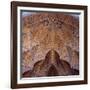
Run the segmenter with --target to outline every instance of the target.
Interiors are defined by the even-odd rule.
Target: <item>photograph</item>
[[[87,6],[77,5],[58,4],[42,3],[22,2],[14,1],[12,2],[11,3],[11,88],[24,88],[37,87],[58,86],[70,85],[87,84]]]
[[[21,69],[22,77],[36,77],[55,76],[60,76],[75,75],[79,75],[79,13],[73,13],[53,12],[35,12],[25,11],[21,11],[21,44],[22,42],[21,51]]]

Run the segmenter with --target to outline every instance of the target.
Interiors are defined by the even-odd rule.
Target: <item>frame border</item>
[[[10,43],[11,47],[11,87],[12,89],[19,88],[26,88],[35,87],[39,87],[54,86],[59,86],[70,85],[74,85],[87,84],[88,82],[88,77],[87,66],[88,68],[87,63],[87,36],[88,38],[87,33],[87,18],[88,20],[87,15],[87,8],[88,8],[87,6],[79,5],[72,5],[62,4],[58,4],[42,3],[38,3],[26,2],[12,1],[11,4],[11,45]],[[33,7],[39,7],[54,8],[60,8],[67,9],[65,8],[70,9],[75,9],[84,10],[84,72],[85,70],[84,75],[84,80],[72,81],[55,82],[40,83],[24,84],[17,84],[17,8],[18,6]]]

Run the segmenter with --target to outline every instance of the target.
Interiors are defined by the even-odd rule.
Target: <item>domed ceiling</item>
[[[40,12],[36,13],[22,17],[22,34],[21,38],[22,42],[22,73],[27,72],[25,71],[32,70],[34,68],[34,64],[39,61],[41,60],[45,60],[45,57],[47,53],[51,50],[55,50],[59,55],[60,59],[69,63],[71,68],[78,70],[79,70],[79,17],[77,17],[72,14],[71,15],[66,13],[59,13],[51,12],[53,13],[43,12]]]

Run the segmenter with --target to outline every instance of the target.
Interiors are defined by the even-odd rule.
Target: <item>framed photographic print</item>
[[[71,85],[83,84],[87,84],[87,6],[75,5],[56,4],[42,3],[21,2],[17,2],[13,1],[12,3],[11,1],[11,88],[22,88],[37,87],[50,86]]]

